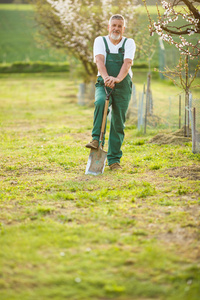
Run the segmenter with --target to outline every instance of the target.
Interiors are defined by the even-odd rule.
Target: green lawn
[[[1,75],[0,98],[0,256],[0,300],[17,299],[30,300],[34,299],[101,300],[105,299],[134,300],[164,299],[171,300],[198,300],[200,292],[199,238],[200,196],[199,174],[200,164],[200,155],[191,153],[191,142],[181,145],[159,145],[148,143],[152,136],[162,130],[149,128],[146,135],[139,133],[130,119],[127,121],[125,141],[123,145],[122,171],[110,172],[107,165],[103,174],[97,177],[84,174],[89,152],[84,146],[90,139],[92,124],[93,106],[77,106],[78,83],[66,74],[49,74],[44,75],[36,74]],[[154,91],[156,95],[155,108],[159,112],[159,108],[164,101],[162,97],[170,92],[179,93],[178,89],[166,83],[153,81]],[[144,79],[141,74],[135,74],[135,82],[138,89]],[[167,127],[163,132],[169,132]]]
[[[53,49],[48,49],[45,44],[39,36],[39,28],[34,18],[34,13],[32,5],[0,4],[0,63],[12,63],[18,61],[49,61],[53,62],[66,61],[66,54],[57,50]]]

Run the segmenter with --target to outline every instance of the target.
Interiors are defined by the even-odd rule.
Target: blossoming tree
[[[185,54],[194,57],[198,57],[200,53],[200,42],[199,38],[200,30],[200,12],[199,10],[200,0],[167,0],[169,1],[162,0],[158,0],[161,4],[163,9],[162,13],[157,5],[157,13],[158,17],[156,22],[153,20],[149,12],[147,5],[146,0],[143,0],[144,4],[146,8],[149,19],[149,30],[151,35],[157,33],[163,40],[172,45],[174,45],[180,50],[181,54]],[[190,37],[195,35],[195,38]],[[198,36],[196,39],[196,34]]]
[[[114,13],[119,13],[123,14],[126,20],[126,35],[133,38],[137,35],[138,31],[137,22],[137,14],[136,7],[137,0],[128,1],[124,0],[117,1],[111,0],[101,0],[97,1],[89,0],[35,0],[37,14],[37,20],[41,26],[43,32],[52,46],[65,49],[67,54],[77,58],[82,64],[88,76],[96,75],[96,66],[93,61],[92,51],[94,39],[99,35],[107,34],[107,27],[110,16]],[[139,54],[139,50],[143,47],[139,47],[136,52]],[[141,42],[140,45],[145,44]]]
[[[158,18],[155,22],[151,17],[147,5],[146,0],[143,0],[148,16],[150,25],[149,26],[150,36],[155,33],[159,36],[166,42],[178,48],[180,52],[180,57],[178,65],[172,70],[168,68],[165,68],[164,75],[172,80],[174,84],[182,88],[185,93],[185,107],[189,107],[189,97],[191,86],[198,72],[200,64],[199,60],[200,48],[200,42],[199,38],[200,30],[200,15],[199,8],[200,0],[159,0],[162,6],[163,10],[162,14],[157,4],[157,12]],[[189,56],[193,59],[197,57],[196,67],[193,75],[189,73]],[[185,108],[185,136],[187,126],[187,136],[189,131],[189,112],[188,113]]]

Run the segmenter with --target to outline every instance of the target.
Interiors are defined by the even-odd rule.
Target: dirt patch
[[[147,125],[153,127],[155,127],[159,125],[166,125],[166,121],[160,117],[156,115],[148,115],[147,118]],[[130,124],[133,124],[137,126],[138,122],[138,110],[135,108],[129,108],[129,109],[126,116],[127,120],[129,120]]]
[[[200,180],[200,165],[193,165],[189,166],[184,166],[171,168],[164,171],[165,174],[167,174],[171,177],[175,177],[186,178],[190,180]]]
[[[34,176],[47,174],[57,174],[59,170],[60,173],[60,168],[50,168],[42,166],[37,166],[39,167],[30,168],[32,167],[23,167],[11,170],[7,170],[2,168],[3,173],[0,174],[0,180],[4,180],[6,178],[14,176],[20,178],[18,177],[25,176]],[[12,185],[17,185],[18,183],[19,182],[15,180],[11,180],[10,183]]]
[[[91,134],[89,130],[87,132],[81,133],[70,133],[70,137],[71,136],[77,141],[81,141],[82,146],[85,147],[85,144],[89,142],[92,138],[91,139]],[[88,154],[89,156],[89,151]]]
[[[149,143],[160,144],[158,145],[167,144],[180,145],[184,145],[184,144],[192,141],[191,136],[191,128],[189,131],[188,136],[189,137],[185,136],[185,129],[184,127],[179,130],[173,133],[169,134],[159,134],[152,138],[149,142]]]

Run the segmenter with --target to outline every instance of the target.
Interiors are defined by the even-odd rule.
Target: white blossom
[[[159,1],[161,2],[164,12],[162,16],[159,16],[158,22],[153,22],[149,28],[150,32],[156,32],[160,36],[161,36],[163,40],[171,44],[172,44],[184,53],[191,55],[196,50],[200,54],[200,50],[198,47],[199,42],[197,42],[194,38],[192,42],[187,40],[187,38],[194,34],[198,32],[199,18],[195,18],[190,11],[182,13],[182,6],[178,6],[173,2],[163,0]],[[189,32],[183,38],[180,34],[180,42],[175,41],[175,35],[166,32],[164,28],[168,28],[175,31],[177,30],[177,24],[173,25],[173,23],[180,19],[183,23],[183,31]],[[174,8],[174,7],[176,7],[176,12]],[[169,25],[170,23],[170,27],[166,27]],[[186,48],[190,48],[189,50]]]

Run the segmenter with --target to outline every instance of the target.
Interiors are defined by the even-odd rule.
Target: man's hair
[[[119,14],[114,14],[116,15],[112,15],[109,21],[109,25],[111,25],[111,21],[114,19],[123,20],[124,22],[124,27],[125,25],[125,20],[123,16]]]

